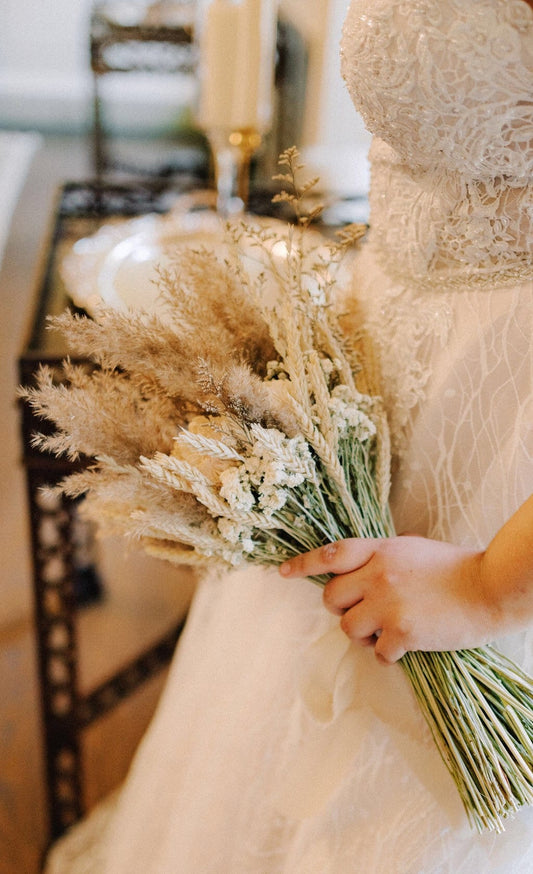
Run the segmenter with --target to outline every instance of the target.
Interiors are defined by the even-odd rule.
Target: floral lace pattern
[[[342,45],[342,70],[354,103],[375,136],[371,150],[371,228],[365,250],[355,266],[354,287],[365,302],[368,332],[377,348],[395,452],[401,463],[395,479],[401,483],[401,520],[441,538],[457,537],[462,524],[473,538],[479,496],[467,524],[458,507],[467,508],[476,489],[485,495],[490,484],[483,481],[481,454],[499,455],[503,446],[515,455],[504,463],[512,466],[520,455],[520,473],[533,452],[525,400],[531,397],[532,385],[529,340],[533,316],[533,10],[522,0],[377,0],[353,0],[346,19]],[[477,447],[477,485],[451,461],[460,455],[453,416],[462,440]],[[426,482],[411,471],[427,453],[419,444],[413,452],[413,436],[423,431],[435,454],[425,465]],[[498,477],[496,489],[513,495],[504,511],[509,514],[529,491]],[[495,397],[521,398],[516,411],[498,409]],[[445,418],[439,393],[444,381],[450,384],[448,400],[455,399]],[[415,520],[413,506],[426,507],[428,494],[437,494],[431,519],[421,510]],[[431,428],[427,424],[433,392],[435,406]],[[491,531],[478,532],[478,543],[485,542]],[[416,481],[420,495],[415,501],[410,485]],[[443,519],[453,505],[456,518]],[[520,348],[523,360],[511,353]]]
[[[354,103],[377,140],[372,148],[371,238],[382,259],[398,275],[427,278],[428,271],[443,283],[455,272],[473,274],[530,268],[533,245],[531,226],[533,207],[533,10],[522,0],[406,0],[354,0],[345,23],[341,67]],[[408,216],[404,211],[407,201],[411,206]]]

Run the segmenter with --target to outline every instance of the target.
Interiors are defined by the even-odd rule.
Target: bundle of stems
[[[522,806],[533,804],[533,682],[517,665],[490,646],[451,652],[409,652],[399,661],[411,683],[441,755],[455,782],[470,820],[478,831],[504,831],[505,819],[517,812]]]
[[[345,338],[333,304],[337,293],[334,266],[361,235],[361,227],[347,228],[338,243],[327,243],[309,227],[318,210],[302,211],[314,181],[298,186],[298,152],[291,148],[280,157],[282,191],[278,198],[294,204],[296,224],[257,223],[228,225],[224,258],[207,249],[192,250],[171,268],[160,269],[161,309],[154,314],[101,310],[94,319],[65,314],[53,320],[74,350],[99,366],[91,371],[64,363],[64,381],[57,385],[54,374],[43,367],[36,387],[23,388],[22,395],[40,415],[56,423],[56,434],[34,438],[37,445],[53,453],[94,458],[92,467],[68,477],[58,488],[68,496],[85,495],[84,510],[107,532],[117,531],[139,539],[147,551],[170,561],[231,567],[243,562],[276,566],[296,554],[345,537],[388,537],[394,533],[388,505],[390,458],[387,424],[380,398],[370,390],[372,364],[360,354],[361,337]],[[533,800],[533,681],[490,646],[469,651],[407,653],[401,660],[438,748],[456,784],[471,822],[479,830],[503,830],[505,818]]]

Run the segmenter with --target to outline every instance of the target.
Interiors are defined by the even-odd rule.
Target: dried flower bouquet
[[[140,539],[146,551],[174,562],[232,566],[245,562],[276,566],[292,555],[347,536],[388,536],[394,532],[388,509],[389,457],[387,426],[380,400],[368,387],[372,385],[370,361],[358,353],[359,337],[344,338],[333,305],[335,270],[348,246],[363,233],[359,226],[347,230],[336,244],[327,242],[308,227],[315,214],[302,215],[302,204],[314,180],[297,189],[298,153],[293,148],[282,155],[280,181],[289,187],[277,197],[292,202],[298,219],[295,226],[258,222],[228,226],[224,258],[208,248],[192,249],[159,273],[160,306],[156,314],[101,309],[95,319],[65,314],[53,320],[76,352],[99,365],[91,370],[65,362],[62,382],[56,385],[51,372],[43,367],[36,386],[21,393],[40,415],[55,422],[57,433],[34,438],[39,447],[74,459],[83,454],[95,460],[87,470],[71,475],[59,486],[67,496],[85,495],[84,510],[108,532],[118,531]],[[448,653],[409,652],[401,661],[474,826],[502,831],[505,818],[533,799],[533,682],[489,646],[477,650]]]

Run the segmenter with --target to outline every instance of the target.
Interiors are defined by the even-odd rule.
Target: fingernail
[[[280,574],[284,576],[288,576],[291,572],[292,570],[292,566],[289,560],[280,565],[279,570]]]

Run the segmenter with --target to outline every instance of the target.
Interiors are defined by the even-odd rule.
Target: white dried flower
[[[241,564],[245,561],[245,557],[242,552],[231,550],[222,550],[221,555],[222,559],[228,564],[235,567]]]
[[[243,553],[249,553],[253,552],[255,545],[252,536],[252,529],[251,527],[227,518],[222,517],[217,520],[217,527],[223,539],[235,545],[239,545]]]
[[[268,515],[280,510],[286,503],[288,496],[287,490],[282,488],[263,488],[260,490],[259,501],[259,507]]]
[[[361,407],[365,400],[364,396],[357,393],[355,395],[347,386],[341,385],[333,388],[328,406],[332,421],[340,438],[348,436],[363,442],[376,435],[376,427],[374,423]]]
[[[227,501],[231,509],[246,512],[250,511],[256,502],[255,498],[251,489],[251,483],[246,471],[244,465],[240,465],[228,468],[220,474],[220,480],[221,486],[219,492],[221,497]]]

